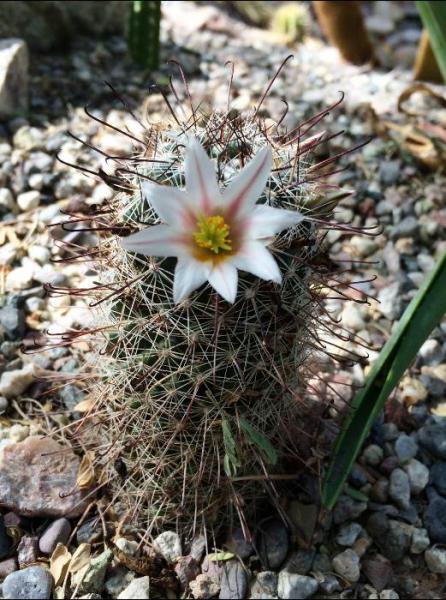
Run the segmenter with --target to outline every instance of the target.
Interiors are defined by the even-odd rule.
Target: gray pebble
[[[3,595],[6,600],[15,599],[45,600],[50,599],[53,585],[53,579],[48,570],[37,566],[32,566],[12,573],[6,577],[3,583]]]
[[[430,473],[431,483],[442,496],[446,496],[446,462],[436,462],[431,466]]]
[[[351,583],[354,583],[358,581],[360,576],[360,558],[353,550],[347,549],[333,558],[332,563],[334,571]]]
[[[134,578],[122,592],[118,596],[118,600],[149,600],[150,596],[150,580],[149,576]]]
[[[414,528],[412,535],[412,539],[410,548],[410,552],[414,554],[419,554],[425,551],[428,546],[430,545],[430,541],[427,530],[423,528]]]
[[[349,547],[353,545],[360,534],[362,530],[362,526],[358,523],[352,522],[354,523],[349,523],[342,526],[341,527],[337,536],[336,537],[336,544],[343,546],[347,546]]]
[[[417,218],[413,216],[408,216],[403,219],[395,226],[391,232],[391,238],[395,240],[401,238],[413,238],[417,236],[419,229],[419,222]]]
[[[403,307],[401,292],[400,283],[396,281],[381,289],[378,294],[379,305],[377,307],[381,314],[393,321],[398,319],[402,313]]]
[[[46,529],[39,540],[39,548],[42,553],[51,555],[58,543],[65,544],[68,539],[71,532],[71,526],[69,521],[65,518],[60,518],[51,523]]]
[[[367,502],[359,502],[346,495],[341,495],[337,502],[333,512],[333,520],[335,524],[341,524],[347,521],[353,521],[359,517],[367,508]]]
[[[429,503],[424,514],[424,524],[429,534],[430,539],[434,542],[442,543],[446,543],[446,499],[434,493],[430,495]]]
[[[277,569],[283,562],[288,552],[289,543],[288,532],[282,521],[274,519],[266,522],[260,528],[258,546],[261,559],[264,565],[269,569]]]
[[[224,561],[222,576],[220,584],[221,588],[219,598],[223,600],[230,599],[236,600],[245,597],[247,591],[248,581],[246,570],[241,562],[237,560]]]
[[[401,469],[397,468],[390,474],[389,493],[390,498],[402,509],[408,509],[410,505],[410,491],[409,478],[407,473]]]
[[[384,455],[383,449],[376,444],[371,444],[365,448],[362,454],[364,461],[368,464],[372,466],[378,466],[383,459]]]
[[[390,422],[387,422],[382,425],[382,432],[383,438],[385,442],[391,442],[397,439],[400,433],[398,428],[394,423]]]
[[[424,556],[428,569],[433,573],[441,574],[446,575],[446,549],[435,547],[429,549],[425,551]]]
[[[426,423],[418,432],[418,439],[420,444],[434,456],[439,459],[446,460],[446,419],[431,423]]]
[[[415,457],[418,451],[418,445],[415,439],[405,434],[401,434],[398,438],[395,443],[395,451],[401,463],[403,464],[407,462],[411,459]]]
[[[278,597],[284,600],[303,599],[309,598],[315,594],[319,587],[318,583],[314,578],[303,575],[295,574],[284,571],[280,571],[278,579]]]
[[[277,598],[278,578],[277,573],[270,571],[264,571],[256,574],[255,579],[250,588],[250,598],[254,600],[259,599],[272,600]]]
[[[242,559],[248,558],[253,552],[253,548],[252,543],[247,541],[245,537],[241,528],[235,528],[231,533],[225,544],[227,550],[237,555]]]
[[[175,532],[171,531],[165,531],[156,537],[154,541],[154,547],[157,552],[163,556],[168,563],[173,563],[178,557],[182,555],[182,551],[181,542],[179,535]]]
[[[421,493],[425,488],[428,483],[429,479],[429,469],[422,463],[413,457],[404,467],[409,479],[410,490],[412,494],[417,495]]]

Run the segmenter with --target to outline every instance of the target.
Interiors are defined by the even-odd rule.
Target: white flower
[[[147,182],[142,184],[143,192],[163,223],[142,230],[123,239],[121,244],[126,250],[149,256],[178,258],[174,276],[174,302],[178,303],[207,281],[228,302],[233,303],[236,297],[238,276],[237,269],[249,272],[263,279],[280,283],[282,278],[278,265],[266,246],[275,234],[301,221],[304,217],[296,211],[277,209],[264,204],[257,205],[256,201],[263,192],[272,168],[272,154],[269,146],[263,147],[254,157],[230,182],[223,190],[219,189],[213,164],[198,139],[190,138],[186,147],[185,160],[186,190]]]

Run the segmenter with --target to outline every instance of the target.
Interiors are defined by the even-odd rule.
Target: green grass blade
[[[444,80],[446,83],[446,2],[442,1],[425,1],[417,1],[416,4],[425,28],[427,29],[429,36],[429,40],[436,59]]]
[[[358,453],[372,425],[390,394],[414,359],[420,347],[432,331],[439,323],[446,312],[446,251],[430,275],[419,290],[405,311],[396,329],[383,348],[378,359],[371,370],[364,387],[355,397],[351,415],[338,438],[332,462],[324,479],[322,493],[322,503],[325,508],[332,509],[343,487]]]

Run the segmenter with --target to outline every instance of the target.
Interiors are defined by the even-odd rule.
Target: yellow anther
[[[217,216],[201,217],[197,222],[198,230],[193,234],[196,244],[201,248],[207,249],[217,254],[222,251],[232,251],[232,243],[229,237],[230,229],[222,216],[216,215]]]

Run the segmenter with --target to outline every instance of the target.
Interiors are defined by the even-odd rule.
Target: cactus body
[[[129,51],[135,63],[141,66],[154,70],[158,68],[159,64],[160,30],[161,4],[159,0],[134,0],[131,4],[130,10],[128,39]]]

